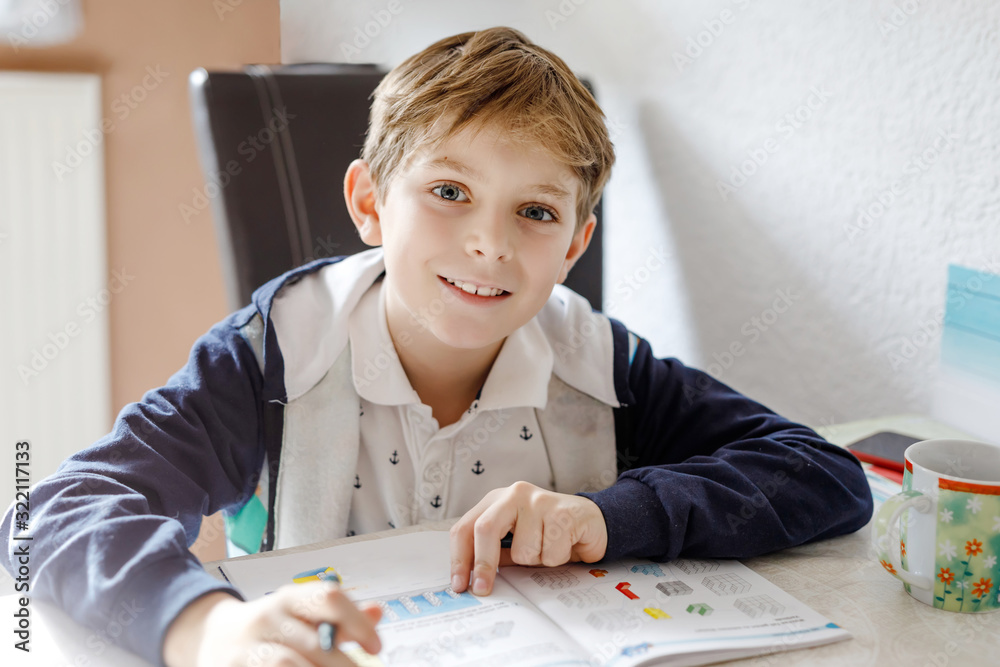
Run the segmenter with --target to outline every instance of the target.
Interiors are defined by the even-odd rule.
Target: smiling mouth
[[[500,288],[484,286],[478,286],[470,282],[464,282],[460,280],[439,276],[439,278],[469,294],[484,297],[493,297],[507,295],[511,293]]]

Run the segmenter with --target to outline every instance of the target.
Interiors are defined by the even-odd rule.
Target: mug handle
[[[905,583],[926,590],[933,590],[933,582],[932,577],[917,575],[903,569],[901,563],[899,530],[898,525],[900,516],[903,511],[912,508],[921,513],[933,512],[934,503],[931,498],[917,491],[904,491],[886,500],[878,510],[873,524],[871,537],[873,546],[885,569],[891,574]]]

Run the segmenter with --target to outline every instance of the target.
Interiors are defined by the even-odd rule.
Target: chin
[[[436,338],[444,344],[457,349],[475,350],[489,347],[500,342],[505,339],[509,332],[484,331],[478,328],[468,327],[454,327],[440,328],[434,327],[432,332]]]

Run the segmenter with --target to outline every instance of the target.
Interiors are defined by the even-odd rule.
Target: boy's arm
[[[639,338],[627,374],[627,406],[616,415],[616,431],[629,441],[618,443],[619,453],[631,465],[611,487],[600,492],[578,494],[594,500],[604,515],[608,531],[607,559],[631,556],[671,559],[678,557],[749,557],[815,540],[855,531],[865,525],[872,515],[872,498],[861,466],[849,452],[825,441],[811,429],[785,419],[698,370],[686,367],[675,359],[656,359],[647,342]],[[613,321],[616,346],[629,335],[621,324]]]
[[[202,516],[243,502],[254,490],[264,451],[259,436],[259,403],[262,379],[252,350],[234,326],[250,312],[245,309],[216,325],[195,343],[187,365],[170,379],[167,385],[144,395],[141,401],[122,408],[111,433],[63,463],[56,473],[31,488],[30,592],[35,598],[51,600],[79,622],[97,630],[104,642],[121,632],[120,643],[155,664],[162,664],[161,643],[166,627],[187,604],[213,590],[236,591],[207,574],[188,548],[197,536]],[[2,563],[11,574],[17,571],[16,549],[27,542],[14,541],[13,506],[4,515],[0,530],[7,543]]]

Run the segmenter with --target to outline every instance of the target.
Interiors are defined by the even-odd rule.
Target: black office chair
[[[367,126],[371,94],[384,74],[377,66],[323,63],[274,66],[251,64],[236,72],[210,72],[199,68],[188,76],[196,139],[207,183],[214,183],[219,191],[211,200],[230,309],[235,310],[249,303],[253,289],[284,272],[316,258],[356,253],[367,248],[357,234],[343,201],[342,181],[349,163],[360,156]],[[587,298],[598,311],[602,303],[602,242],[601,205],[597,207],[598,223],[588,250],[573,269],[564,284]]]

